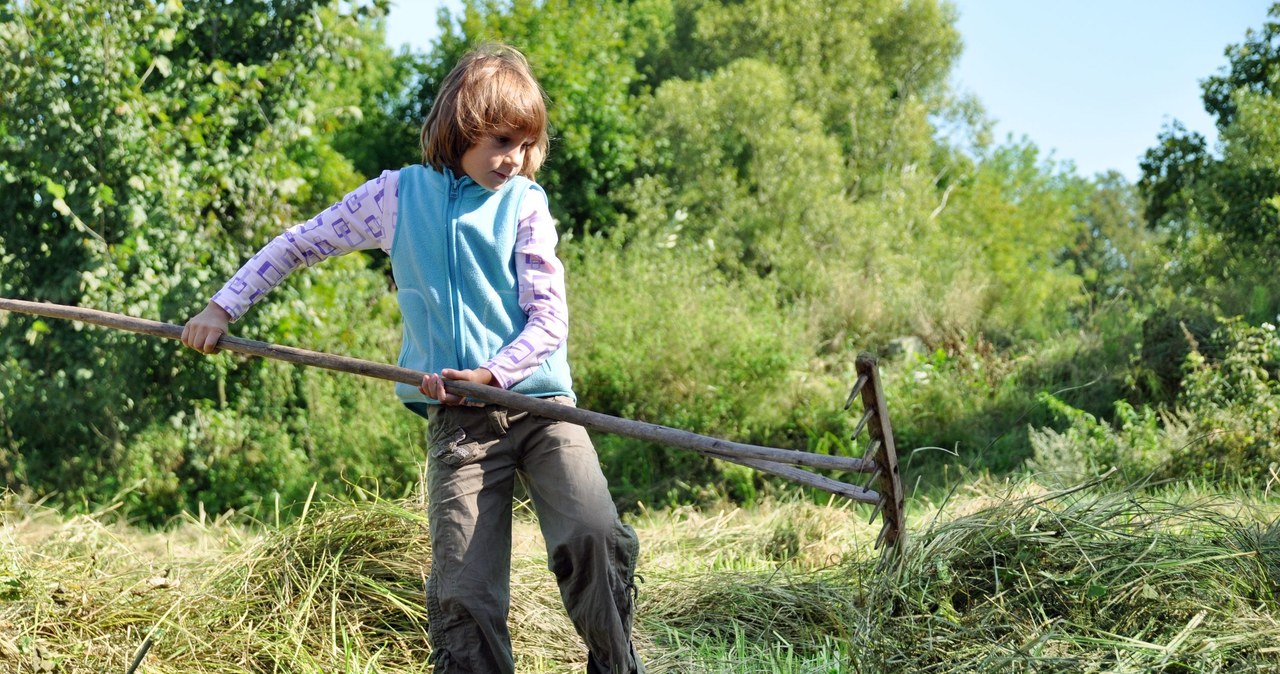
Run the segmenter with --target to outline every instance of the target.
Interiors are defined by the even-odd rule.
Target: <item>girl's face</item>
[[[513,128],[502,128],[474,143],[461,157],[462,170],[475,182],[491,191],[496,191],[513,176],[518,174],[524,165],[526,154],[535,143],[537,138],[527,136]]]

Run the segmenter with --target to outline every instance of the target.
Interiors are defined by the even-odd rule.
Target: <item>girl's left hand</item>
[[[425,375],[419,389],[424,394],[447,405],[456,405],[465,404],[478,405],[482,403],[468,403],[465,397],[447,392],[445,388],[445,380],[469,381],[485,385],[492,385],[495,380],[490,370],[483,368],[462,370],[446,369],[437,374],[431,373]]]

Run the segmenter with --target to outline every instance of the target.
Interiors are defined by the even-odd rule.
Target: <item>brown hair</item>
[[[519,174],[532,179],[544,161],[548,150],[547,119],[545,95],[533,75],[525,56],[512,46],[491,43],[482,45],[464,55],[444,80],[424,124],[421,135],[423,162],[438,170],[447,168],[459,173],[463,155],[470,147],[498,129],[511,128],[536,139],[526,155]]]

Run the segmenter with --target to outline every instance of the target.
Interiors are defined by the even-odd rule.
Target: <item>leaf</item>
[[[45,185],[46,190],[58,201],[66,197],[66,190],[64,186],[46,178]]]
[[[147,579],[146,584],[132,590],[133,594],[138,595],[144,594],[152,590],[161,589],[176,589],[180,587],[181,583],[180,579],[170,578],[166,576],[159,575]]]
[[[22,582],[17,576],[0,576],[0,601],[11,601],[20,599],[22,595]]]
[[[98,192],[98,196],[101,202],[109,206],[114,206],[116,203],[114,191],[109,185],[104,184],[99,186]]]

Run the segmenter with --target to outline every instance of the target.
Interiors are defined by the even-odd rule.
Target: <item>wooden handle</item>
[[[445,388],[451,393],[606,432],[697,452],[750,467],[860,502],[877,503],[880,496],[874,491],[792,467],[797,466],[851,472],[870,473],[876,469],[873,461],[731,442],[661,425],[625,419],[472,382],[445,380]],[[238,353],[318,367],[416,386],[421,384],[424,372],[343,356],[224,335],[217,343],[218,348]],[[182,326],[79,307],[0,298],[0,310],[78,321],[152,336],[177,340],[181,338]]]

